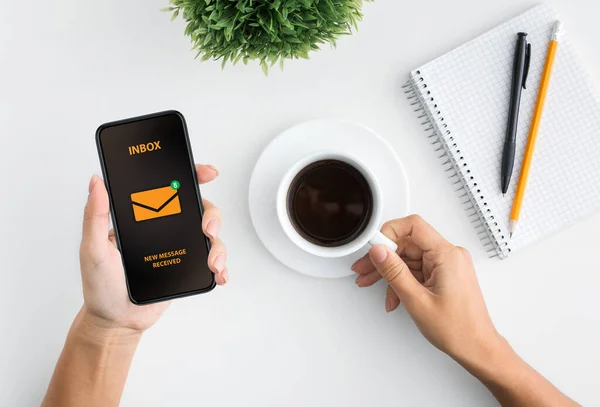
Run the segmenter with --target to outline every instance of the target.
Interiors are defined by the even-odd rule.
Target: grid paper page
[[[418,74],[422,77],[455,139],[476,186],[469,185],[477,196],[490,210],[497,222],[496,236],[505,236],[508,243],[508,224],[511,210],[550,38],[557,16],[549,6],[541,5],[412,72],[413,78]],[[515,250],[562,228],[600,208],[600,102],[580,62],[572,50],[567,33],[560,39],[518,228],[507,247]],[[513,64],[517,32],[526,31],[532,47],[531,65],[526,89],[522,94],[517,141],[516,161],[509,191],[504,198],[500,190],[500,164],[507,125]]]

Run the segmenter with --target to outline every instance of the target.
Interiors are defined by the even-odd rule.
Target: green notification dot
[[[173,180],[170,185],[172,189],[177,190],[180,188],[180,182],[176,180]]]

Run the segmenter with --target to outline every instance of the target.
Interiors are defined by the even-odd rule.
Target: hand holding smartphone
[[[179,112],[168,111],[104,124],[97,130],[96,140],[104,177],[109,196],[116,241],[121,253],[130,300],[136,304],[146,304],[211,291],[215,286],[215,277],[208,265],[210,241],[202,232],[203,207],[185,120]]]

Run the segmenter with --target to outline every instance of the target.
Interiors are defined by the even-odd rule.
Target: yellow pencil
[[[551,77],[552,70],[560,36],[562,29],[562,23],[557,20],[552,33],[551,40],[548,47],[548,51],[539,91],[532,121],[530,132],[525,151],[518,184],[514,201],[510,217],[510,222],[509,229],[511,238],[516,229],[525,193],[527,182],[539,129],[543,113],[544,106]]]

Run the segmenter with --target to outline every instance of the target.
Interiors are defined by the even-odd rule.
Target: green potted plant
[[[258,61],[265,75],[270,67],[279,62],[282,69],[285,59],[309,58],[309,53],[319,49],[320,45],[328,43],[334,45],[339,36],[350,34],[362,17],[363,0],[170,0],[171,6],[164,10],[172,13],[172,20],[180,16],[187,22],[185,34],[191,38],[193,46],[201,60],[221,60],[223,68],[228,62],[235,64],[241,60],[246,65],[250,59]]]

